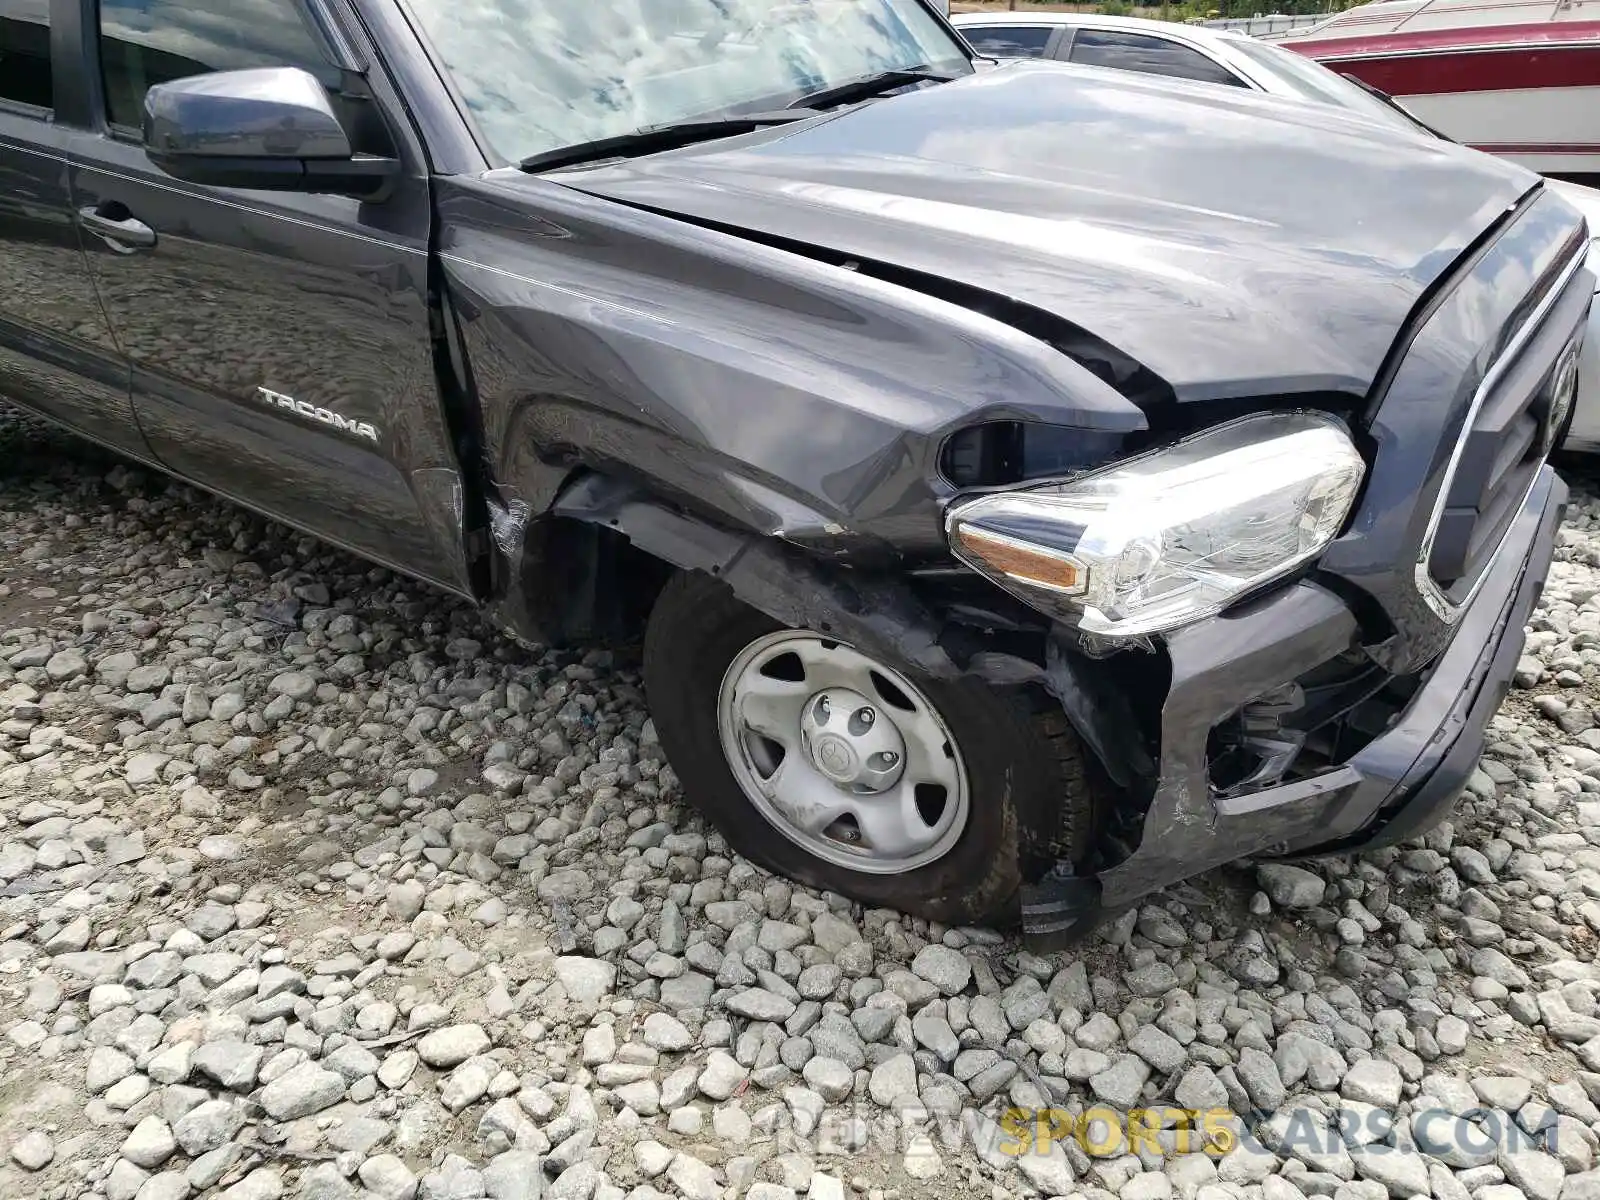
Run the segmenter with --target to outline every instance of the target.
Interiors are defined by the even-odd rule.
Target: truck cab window
[[[311,71],[326,82],[336,81],[337,71],[319,33],[294,0],[100,0],[101,51],[109,121],[112,125],[132,129],[141,128],[144,96],[152,85],[212,71],[294,65]],[[43,0],[20,0],[24,4]]]
[[[49,17],[49,0],[0,0],[0,100],[48,109],[53,107]]]

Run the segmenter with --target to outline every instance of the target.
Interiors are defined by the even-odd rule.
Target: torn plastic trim
[[[1139,735],[1140,724],[1125,689],[1109,688],[1103,674],[1095,671],[1069,649],[1069,644],[1075,644],[1076,632],[1057,625],[1046,643],[1046,663],[1038,681],[1061,705],[1070,723],[1102,764],[1113,784],[1127,791],[1156,776],[1156,762]]]
[[[531,515],[531,507],[523,500],[516,498],[504,501],[498,498],[501,490],[496,484],[495,494],[487,499],[492,540],[501,553],[510,558],[517,558],[525,543],[527,526]]]
[[[1160,750],[1152,797],[1140,829],[1131,835],[1132,853],[1114,865],[1090,874],[1077,874],[1069,863],[1058,863],[1040,878],[1024,880],[1020,895],[1024,932],[1031,949],[1054,952],[1071,945],[1107,911],[1125,907],[1145,894],[1259,848],[1258,835],[1270,840],[1275,815],[1301,813],[1294,785],[1260,793],[1286,803],[1250,821],[1223,821],[1210,789],[1208,741],[1212,727],[1240,705],[1337,654],[1353,640],[1356,626],[1347,609],[1333,594],[1302,583],[1265,601],[1246,616],[1218,616],[1166,635],[1172,675],[1160,716]]]
[[[531,506],[492,479],[484,497],[490,539],[497,553],[494,559],[496,579],[487,611],[496,624],[515,640],[529,648],[544,642],[544,632],[535,624],[532,601],[525,588],[529,528],[532,515]]]

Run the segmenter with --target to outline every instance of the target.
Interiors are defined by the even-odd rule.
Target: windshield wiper
[[[789,107],[798,108],[802,106],[818,109],[869,99],[896,88],[920,82],[949,82],[960,76],[936,71],[927,65],[880,72],[802,96]]]
[[[778,111],[745,114],[720,118],[698,119],[647,127],[628,133],[557,148],[526,157],[518,163],[521,170],[533,172],[618,157],[648,154],[755,131],[762,128],[806,119],[819,115],[814,111],[801,108],[790,108]]]

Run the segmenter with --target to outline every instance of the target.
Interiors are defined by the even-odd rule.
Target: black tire
[[[975,680],[937,680],[900,668],[937,709],[965,759],[971,792],[967,827],[949,853],[924,867],[893,876],[858,872],[815,856],[774,828],[749,800],[727,764],[718,730],[718,694],[726,668],[753,641],[782,627],[737,599],[725,585],[703,574],[679,574],[666,586],[654,606],[643,647],[645,684],[658,736],[686,795],[742,856],[775,872],[818,889],[836,892],[871,906],[894,908],[946,924],[1005,923],[1015,919],[1023,861],[1062,857],[1080,859],[1090,843],[1100,785],[1077,738],[1059,708],[1042,707],[1036,716],[1026,692],[1001,693]]]

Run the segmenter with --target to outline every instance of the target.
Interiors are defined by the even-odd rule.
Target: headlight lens
[[[1364,463],[1341,422],[1320,412],[1292,412],[1244,418],[1073,481],[994,493],[952,504],[945,521],[952,548],[960,560],[1035,607],[1065,619],[1086,634],[1113,641],[1162,632],[1217,613],[1244,594],[1309,562],[1339,533],[1364,478]]]

